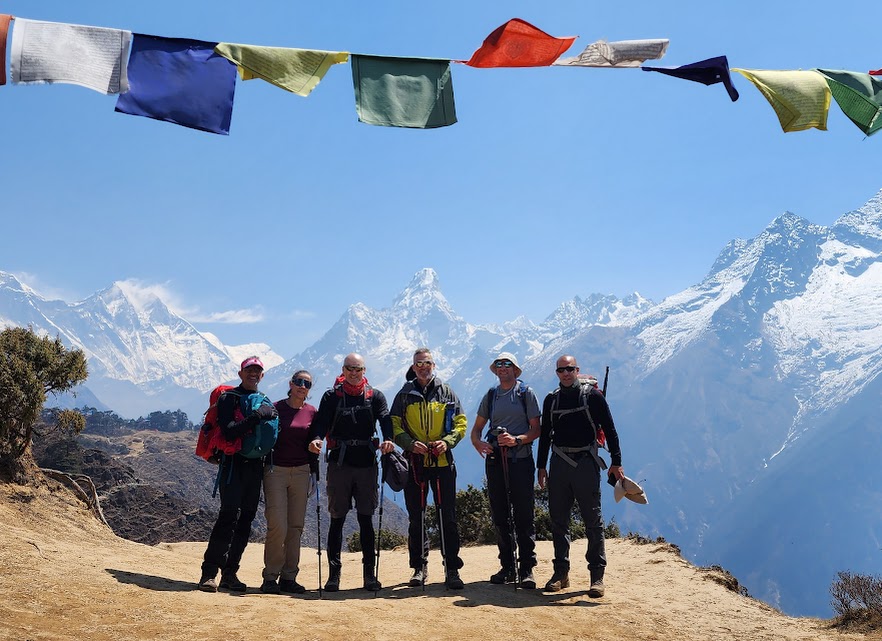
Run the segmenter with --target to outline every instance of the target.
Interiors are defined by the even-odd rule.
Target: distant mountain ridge
[[[283,360],[265,344],[227,347],[211,334],[202,334],[190,323],[169,309],[156,294],[135,296],[126,282],[117,282],[79,302],[69,303],[59,300],[47,300],[8,273],[0,272],[0,326],[32,326],[36,331],[59,336],[66,345],[82,349],[87,357],[89,369],[88,390],[107,406],[131,416],[143,415],[157,409],[193,408],[195,400],[220,382],[234,378],[243,354],[256,353],[266,358],[269,366]]]

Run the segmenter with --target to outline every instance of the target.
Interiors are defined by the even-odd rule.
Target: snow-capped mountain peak
[[[441,291],[438,276],[433,268],[423,268],[416,273],[407,286],[393,299],[392,308],[398,314],[415,314],[423,316],[434,311],[439,312],[451,319],[456,317],[455,313]]]
[[[840,217],[832,227],[838,234],[851,232],[866,238],[877,240],[882,240],[882,191],[880,191],[861,207]]]

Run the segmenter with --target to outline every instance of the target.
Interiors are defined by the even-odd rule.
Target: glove
[[[268,420],[273,419],[278,417],[278,413],[275,407],[271,405],[264,404],[259,407],[255,412],[262,420]]]

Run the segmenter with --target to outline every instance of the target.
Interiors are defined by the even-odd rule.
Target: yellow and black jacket
[[[451,388],[436,377],[431,380],[424,391],[413,381],[407,382],[395,396],[390,411],[395,443],[411,453],[415,441],[426,443],[443,439],[449,450],[435,462],[428,454],[424,455],[424,465],[444,467],[453,463],[452,448],[464,437],[467,427],[467,420],[459,400]]]

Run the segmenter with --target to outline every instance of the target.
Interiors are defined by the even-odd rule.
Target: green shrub
[[[615,519],[614,515],[604,528],[603,532],[606,539],[621,538],[621,531],[619,526]]]
[[[380,550],[390,550],[407,544],[407,537],[400,533],[385,529],[379,531]],[[347,549],[351,552],[358,552],[362,551],[359,532],[355,531],[347,538]]]
[[[840,571],[830,588],[831,600],[831,605],[838,618],[838,624],[846,626],[853,626],[857,624],[861,624],[871,629],[882,627],[882,577],[858,574],[847,571]]]

